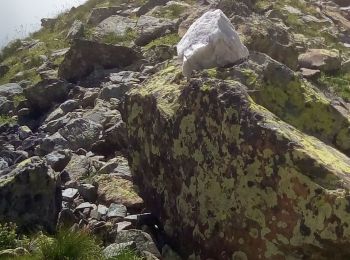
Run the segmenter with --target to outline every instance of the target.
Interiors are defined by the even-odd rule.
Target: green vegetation
[[[12,223],[8,223],[2,224],[0,222],[0,250],[15,248],[17,244],[17,236],[16,229],[17,229],[16,225]],[[1,116],[0,118],[0,125],[1,123]]]
[[[138,254],[134,251],[129,249],[124,249],[123,251],[122,249],[118,255],[114,257],[108,258],[108,260],[140,260],[145,259],[137,255]]]
[[[114,33],[110,33],[105,36],[101,39],[102,42],[108,44],[114,44],[127,45],[131,43],[136,37],[136,31],[130,28],[128,28],[125,33],[125,34],[121,36]]]
[[[16,123],[16,120],[9,116],[5,115],[0,115],[0,126],[1,124],[12,123]],[[0,227],[1,229],[1,225]]]
[[[180,40],[180,38],[177,33],[172,33],[159,38],[152,41],[148,44],[145,47],[146,50],[150,49],[155,46],[164,45],[173,45],[177,44]]]
[[[158,17],[172,19],[179,18],[179,16],[189,7],[185,7],[187,6],[175,3],[167,6],[157,8],[155,12],[152,14]]]
[[[332,92],[337,95],[343,98],[346,102],[350,102],[350,73],[345,74],[339,73],[332,75],[328,75],[324,73],[323,72],[318,80],[317,79],[318,86],[322,88]]]
[[[101,259],[102,257],[101,249],[95,239],[87,233],[83,231],[77,231],[75,232],[67,230],[60,230],[53,240],[45,240],[40,246],[39,254],[41,259],[64,260],[90,260]]]

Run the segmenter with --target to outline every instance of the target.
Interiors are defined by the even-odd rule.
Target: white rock
[[[206,68],[220,67],[231,64],[248,57],[249,53],[247,48],[242,44],[238,35],[230,21],[221,10],[216,10],[212,11],[208,11],[192,24],[177,46],[177,51],[179,59],[183,62],[183,76],[190,77],[193,70],[208,69]]]

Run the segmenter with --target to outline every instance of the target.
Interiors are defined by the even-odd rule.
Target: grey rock
[[[128,221],[121,221],[123,222],[118,222],[117,225],[117,232],[119,232],[123,230],[130,229],[132,227],[132,223]]]
[[[95,202],[97,198],[97,187],[93,186],[95,185],[87,184],[81,184],[78,188],[79,193],[83,198],[86,201],[91,202]]]
[[[21,140],[23,140],[27,138],[33,134],[30,128],[29,127],[24,125],[25,126],[20,126],[18,130],[18,133]]]
[[[69,147],[70,149],[75,150],[82,148],[88,150],[90,150],[94,142],[98,140],[101,134],[102,126],[90,120],[81,118],[79,119],[75,119],[71,121],[58,131],[62,136],[64,138],[68,141]]]
[[[79,204],[76,208],[76,210],[93,209],[95,209],[98,207],[94,204],[92,204],[88,202],[86,202]]]
[[[85,28],[83,23],[79,20],[75,20],[72,25],[67,34],[66,39],[72,40],[73,39],[80,38],[84,36],[84,30]]]
[[[88,19],[88,25],[96,26],[101,22],[107,18],[118,13],[121,9],[119,6],[115,6],[111,7],[104,7],[94,8],[91,13]]]
[[[149,252],[155,256],[161,259],[161,255],[150,235],[140,230],[132,229],[128,230],[123,230],[118,233],[117,234],[115,241],[117,243],[123,243],[130,242],[134,241],[136,244],[137,251],[142,252]]]
[[[117,36],[121,37],[126,35],[129,30],[134,30],[136,25],[136,21],[132,19],[125,17],[117,15],[114,15],[109,17],[104,20],[95,28],[94,35],[95,37],[100,38],[104,36],[112,33]]]
[[[1,221],[10,222],[15,222],[21,228],[33,229],[33,225],[38,225],[51,232],[55,229],[57,217],[60,210],[61,202],[61,193],[57,192],[60,188],[60,184],[58,179],[53,170],[37,157],[33,157],[24,163],[20,164],[8,174],[0,176],[0,211]]]
[[[8,166],[9,166],[7,161],[6,161],[2,158],[0,158],[0,171],[4,169],[8,168]]]
[[[112,98],[118,98],[118,99],[124,96],[126,92],[131,88],[125,85],[113,85],[115,84],[103,87],[99,94],[98,98],[108,101]]]
[[[122,243],[114,243],[108,246],[103,250],[103,254],[107,260],[108,259],[111,258],[116,257],[123,251],[127,249],[128,250],[135,250],[136,248],[136,243],[132,241],[128,242]]]
[[[57,227],[60,228],[64,227],[69,228],[73,226],[78,220],[72,211],[73,210],[67,209],[69,208],[63,208],[59,214],[57,222]]]
[[[52,152],[52,151],[60,149],[66,149],[69,147],[69,143],[68,142],[61,134],[57,132],[50,136],[43,138],[41,142],[36,149],[36,153],[42,156]]]
[[[68,201],[73,201],[78,195],[78,190],[73,188],[69,188],[62,191],[62,196],[63,200]]]
[[[162,18],[158,18],[144,15],[139,18],[137,25],[138,36],[135,40],[135,44],[141,46],[143,46],[147,44],[153,40],[158,38],[164,35],[168,32],[171,32],[175,30],[175,26],[176,22],[173,21],[168,19]]]
[[[59,76],[72,82],[76,82],[92,73],[96,67],[107,69],[114,68],[123,68],[132,64],[141,58],[140,54],[127,47],[121,46],[117,46],[79,39],[74,41],[59,68]]]
[[[9,70],[10,69],[9,66],[8,66],[4,64],[0,64],[0,77],[3,77]]]
[[[107,215],[108,209],[107,207],[101,204],[99,204],[97,208],[98,213],[102,216],[103,216]]]
[[[59,106],[65,114],[66,113],[71,112],[79,107],[79,104],[77,100],[69,99],[71,100],[67,100]]]
[[[31,108],[37,110],[43,111],[50,109],[56,103],[61,102],[65,100],[68,94],[70,87],[70,85],[66,82],[62,80],[54,79],[50,79],[48,80],[44,80],[40,82],[33,86],[29,87],[24,90],[24,94],[27,99],[29,104]]]
[[[112,203],[109,208],[107,213],[107,217],[110,218],[118,217],[123,218],[125,217],[127,212],[127,208],[123,205],[122,204],[118,204]]]
[[[70,150],[66,149],[67,150],[60,150],[54,151],[45,156],[45,158],[47,162],[56,172],[60,172],[66,167],[70,160],[72,156],[72,152]]]
[[[11,97],[15,95],[18,95],[23,93],[23,89],[19,84],[15,83],[6,83],[8,84],[1,85],[0,88],[0,96],[5,97]]]

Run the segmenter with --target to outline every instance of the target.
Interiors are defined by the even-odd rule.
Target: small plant
[[[350,74],[343,74],[339,73],[332,75],[328,75],[324,73],[322,73],[320,77],[317,81],[319,86],[323,88],[327,89],[343,98],[346,102],[350,102]]]
[[[39,246],[40,248],[39,259],[62,260],[97,260],[102,258],[101,248],[93,237],[84,231],[80,231],[60,230],[54,238],[53,240],[46,240]]]
[[[16,225],[12,223],[8,223],[2,224],[0,222],[0,250],[15,248],[17,244],[17,235],[16,231],[17,227]],[[0,118],[0,125],[1,123],[1,116]]]
[[[154,40],[145,46],[146,51],[147,50],[155,46],[164,45],[173,45],[177,44],[180,40],[180,38],[177,33],[172,33],[174,34],[169,34]]]
[[[123,249],[125,250],[121,250],[118,255],[107,259],[108,260],[141,260],[145,258],[140,257],[135,251],[128,249]]]
[[[8,124],[12,123],[16,123],[16,120],[9,116],[5,115],[0,115],[0,125],[3,124],[10,123]],[[1,229],[1,225],[0,227]]]
[[[128,27],[124,35],[121,36],[114,33],[110,33],[106,35],[102,38],[102,42],[108,44],[120,44],[124,45],[128,44],[134,40],[135,40],[136,36],[136,32],[132,29]]]
[[[22,46],[22,44],[20,40],[16,40],[10,43],[5,47],[1,50],[0,55],[0,63],[4,61],[7,58],[13,55],[15,55],[16,51]]]

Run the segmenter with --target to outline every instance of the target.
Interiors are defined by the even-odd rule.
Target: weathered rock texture
[[[194,69],[195,70],[215,67],[219,66],[219,67],[234,63],[245,58],[249,55],[248,49],[242,44],[239,37],[230,21],[221,10],[216,10],[207,12],[192,24],[177,46],[177,50],[179,58],[183,63],[183,72],[184,76],[189,77]]]
[[[140,88],[131,92],[126,101],[126,118],[131,149],[130,160],[132,171],[146,205],[159,217],[172,244],[185,257],[198,257],[202,259],[325,259],[333,258],[344,259],[350,256],[350,240],[349,187],[350,159],[333,148],[287,124],[260,105],[256,104],[247,93],[244,86],[237,82],[205,79],[193,80],[189,83],[179,80],[180,69],[169,66]],[[310,99],[308,103],[313,104],[314,100]]]
[[[59,181],[53,170],[42,161],[37,158],[31,158],[19,164],[14,170],[7,174],[0,176],[0,222],[15,222],[20,228],[33,231],[38,227],[42,227],[48,231],[53,232],[55,229],[57,217],[61,206],[61,195]]]
[[[127,47],[110,45],[86,40],[80,40],[75,40],[75,41],[65,56],[64,60],[59,68],[59,76],[70,81],[75,82],[87,76],[97,68],[102,68],[106,69],[115,68],[122,68],[132,64],[141,57],[133,50]]]

